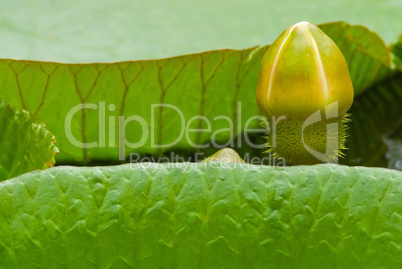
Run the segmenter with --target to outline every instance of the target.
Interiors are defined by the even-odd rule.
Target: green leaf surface
[[[298,166],[284,168],[231,163],[211,163],[154,164],[148,163],[107,167],[58,167],[30,173],[0,183],[0,268],[343,268],[402,268],[402,172],[377,168],[350,167],[335,165]]]
[[[349,137],[347,143],[348,150],[345,162],[350,165],[380,166],[387,167],[386,153],[391,145],[384,142],[383,136],[402,125],[402,74],[399,73],[377,85],[361,96],[356,98],[350,111],[352,123],[347,124],[350,126],[349,133]]]
[[[259,114],[255,101],[255,92],[258,76],[260,61],[267,47],[240,50],[219,50],[159,60],[114,63],[108,64],[67,64],[6,60],[0,60],[0,96],[17,106],[24,108],[38,116],[56,136],[62,153],[58,157],[58,161],[63,162],[77,161],[87,163],[92,160],[105,161],[118,160],[119,154],[118,145],[126,140],[136,145],[124,147],[125,157],[131,152],[161,156],[164,152],[175,149],[192,150],[191,143],[202,144],[210,142],[212,132],[229,127],[231,132],[221,132],[216,136],[218,142],[226,143],[242,131],[247,120]],[[345,56],[349,66],[357,96],[380,80],[391,75],[389,50],[377,35],[360,26],[351,26],[345,23],[333,23],[320,26],[339,45]],[[202,133],[190,132],[188,138],[181,133],[183,125],[193,116],[203,116],[211,121],[211,131]],[[134,121],[126,125],[125,133],[120,131],[117,123],[119,114],[126,118],[135,114],[142,117],[146,126]],[[66,121],[68,113],[73,107],[78,108],[85,103],[93,103],[97,105],[97,109],[78,110],[70,123]],[[71,130],[71,136],[81,142],[99,142],[92,148],[82,148],[73,143],[65,130]],[[184,124],[176,110],[166,107],[156,107],[152,110],[152,104],[171,104],[180,109],[184,117]],[[197,119],[187,126],[191,128],[206,128],[203,120]],[[155,145],[174,143],[178,137],[178,142],[173,146],[163,148]],[[248,127],[255,128],[259,122],[256,118]],[[99,110],[105,107],[104,119],[100,118]],[[233,122],[232,126],[225,119],[215,117],[229,117]],[[110,130],[114,131],[115,135],[110,136]],[[143,136],[147,141],[141,143]],[[115,125],[110,119],[114,117]]]
[[[389,49],[381,38],[375,33],[362,26],[351,26],[346,23],[329,23],[321,26],[320,28],[335,42],[342,52],[347,62],[355,93],[356,96],[360,95],[363,91],[389,76],[391,67],[391,55]]]
[[[391,48],[392,48],[393,55],[395,56],[394,59],[393,58],[395,64],[399,70],[402,70],[402,35],[399,36],[399,40],[397,43],[393,44]]]
[[[344,162],[346,164],[352,165],[381,166],[402,170],[401,166],[397,164],[400,157],[400,148],[398,139],[391,139],[389,133],[397,133],[402,126],[402,72],[395,72],[395,74],[372,87],[363,94],[355,99],[354,104],[349,112],[353,121],[349,124],[350,128],[350,136],[347,143],[349,150]],[[392,57],[397,69],[402,70],[402,39],[391,47],[393,53]]]
[[[44,169],[53,166],[55,162],[55,155],[58,151],[54,144],[55,138],[45,127],[39,120],[26,111],[14,108],[8,105],[5,101],[0,99],[0,181],[14,177],[24,173],[39,169]]]
[[[290,25],[300,21],[308,21],[315,24],[341,20],[363,25],[377,32],[388,44],[395,41],[395,36],[401,33],[402,25],[401,15],[402,11],[402,2],[397,0],[339,0],[335,1],[315,0],[285,0],[277,1],[247,0],[205,0],[201,1],[163,0],[136,1],[128,0],[92,0],[78,1],[56,0],[20,0],[16,1],[2,1],[0,12],[0,35],[2,39],[0,46],[0,58],[70,62],[103,62],[124,61],[130,59],[153,59],[223,48],[243,48],[272,43],[283,30]]]

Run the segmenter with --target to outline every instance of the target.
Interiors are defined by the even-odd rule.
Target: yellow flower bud
[[[262,113],[267,117],[276,116],[286,116],[291,119],[305,119],[313,113],[338,100],[338,110],[340,115],[344,115],[352,105],[353,99],[353,88],[345,58],[334,42],[322,31],[316,26],[307,22],[300,22],[287,28],[269,48],[263,58],[261,65],[257,93],[257,103]]]
[[[339,151],[344,148],[347,111],[352,106],[354,93],[346,61],[340,50],[330,38],[316,26],[306,22],[300,22],[287,28],[269,48],[262,59],[256,96],[259,109],[267,118],[270,128],[267,144],[274,157],[282,157],[293,164],[312,164],[320,162],[332,162],[337,161],[337,157],[343,154]]]

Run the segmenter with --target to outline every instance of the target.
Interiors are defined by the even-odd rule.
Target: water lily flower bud
[[[307,22],[300,22],[287,28],[269,48],[263,57],[257,90],[257,104],[265,116],[285,116],[296,119],[305,119],[313,113],[338,100],[338,109],[340,114],[345,114],[352,104],[353,100],[353,88],[346,61],[342,53],[333,41],[321,30],[316,26]]]
[[[270,125],[276,124],[268,136],[268,144],[275,157],[282,157],[293,163],[306,164],[323,162],[337,161],[337,156],[343,154],[339,151],[344,148],[346,113],[352,105],[354,93],[346,61],[342,53],[333,41],[321,30],[316,26],[307,22],[300,22],[287,28],[269,48],[262,59],[256,96],[259,109],[267,118]],[[330,131],[327,127],[332,123],[337,123],[337,131]],[[271,118],[282,118],[279,123]],[[328,151],[328,142],[332,143],[331,149]],[[275,135],[272,131],[276,131]]]

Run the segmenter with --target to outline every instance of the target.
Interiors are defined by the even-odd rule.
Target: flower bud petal
[[[300,22],[287,28],[269,48],[263,58],[261,65],[257,93],[257,103],[262,113],[267,117],[276,116],[285,116],[289,119],[303,120],[318,110],[322,110],[331,103],[338,101],[338,115],[343,116],[351,106],[353,101],[353,88],[346,61],[338,47],[325,33],[316,26],[307,22]]]

